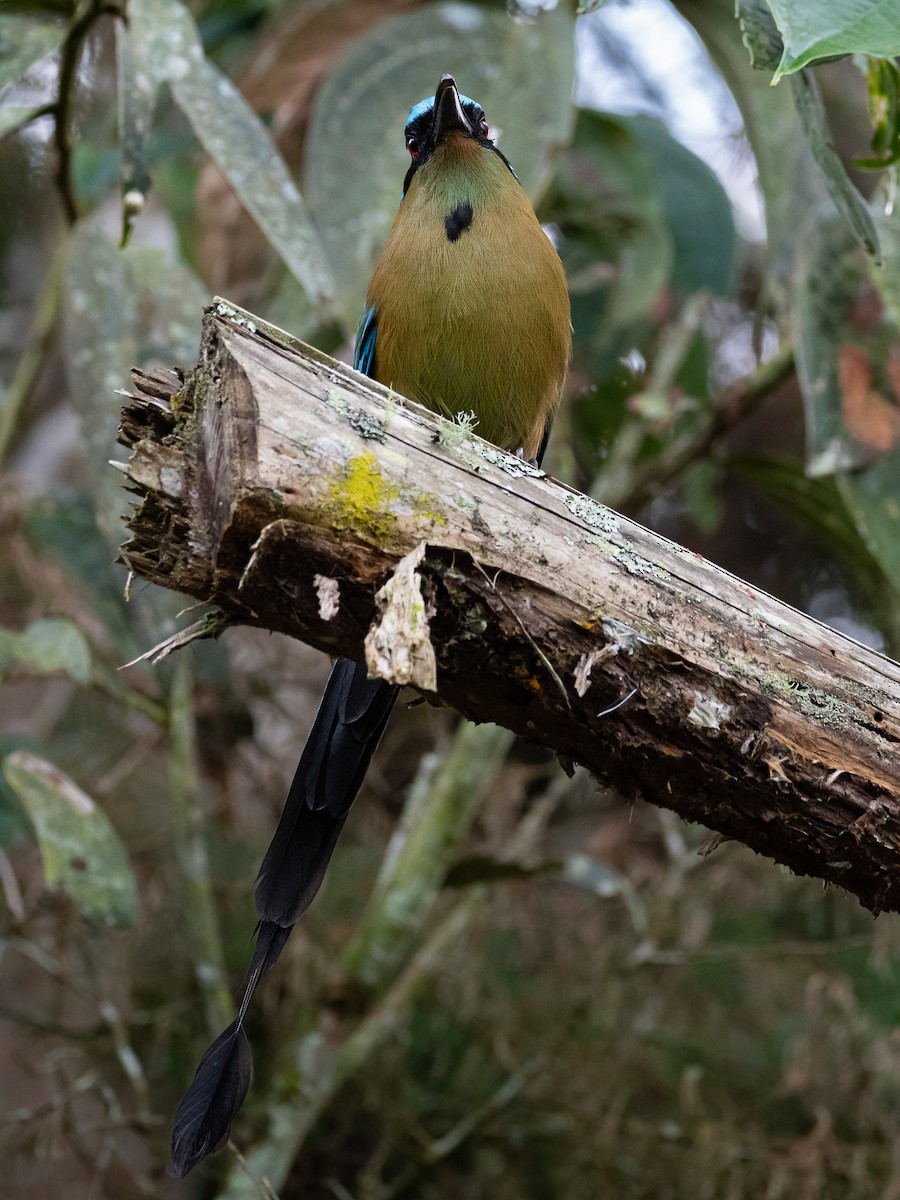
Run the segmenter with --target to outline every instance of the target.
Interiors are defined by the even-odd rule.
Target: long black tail
[[[255,951],[245,981],[239,1016],[209,1047],[173,1120],[171,1170],[183,1176],[228,1139],[231,1124],[245,1098],[252,1073],[252,1057],[242,1024],[257,984],[277,960],[294,923],[311,903],[319,888],[345,820],[385,728],[399,690],[396,685],[367,678],[365,665],[338,659],[333,668],[274,835],[261,866],[255,895],[259,919]]]

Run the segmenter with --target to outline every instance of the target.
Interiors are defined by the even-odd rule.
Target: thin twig
[[[226,1145],[235,1157],[240,1167],[252,1184],[261,1200],[279,1200],[279,1196],[265,1177],[257,1177],[250,1168],[245,1157],[233,1140],[230,1137]]]
[[[57,154],[56,180],[67,223],[72,226],[78,218],[72,175],[71,111],[74,98],[75,84],[85,40],[95,21],[105,14],[122,18],[122,9],[106,0],[89,0],[71,23],[61,46],[57,99],[51,109],[54,116],[54,142]]]
[[[195,764],[194,719],[191,695],[191,675],[187,660],[181,657],[175,664],[169,702],[170,770],[171,806],[176,851],[181,869],[184,909],[186,914],[196,979],[202,995],[209,1029],[214,1032],[231,1022],[234,1007],[227,981],[222,944],[215,914],[208,858],[197,801],[198,781]]]
[[[667,486],[682,475],[688,467],[710,455],[720,441],[759,408],[763,401],[788,379],[794,370],[794,346],[787,346],[751,374],[739,380],[723,391],[707,421],[700,422],[687,434],[670,442],[646,465],[634,470],[627,484],[618,491],[603,489],[602,501],[624,513],[635,513]]]
[[[344,971],[351,980],[375,988],[384,986],[412,951],[427,922],[447,871],[515,737],[499,725],[460,723],[452,742],[442,756],[426,755],[409,790],[397,834],[385,856],[371,898],[342,957]]]
[[[20,415],[33,392],[45,364],[47,351],[56,332],[58,312],[62,295],[63,264],[67,248],[65,238],[53,256],[39,296],[32,322],[25,341],[25,347],[19,359],[11,381],[5,392],[0,413],[0,463],[4,462],[14,439]]]
[[[692,297],[682,308],[674,322],[661,332],[657,350],[640,393],[646,396],[669,397],[678,374],[702,325],[702,318],[709,301],[708,295],[701,293]],[[624,510],[618,498],[630,489],[638,471],[640,452],[648,431],[648,419],[635,411],[625,420],[612,445],[601,470],[589,492],[594,498],[612,507]]]
[[[152,1112],[149,1099],[149,1089],[143,1066],[131,1043],[128,1027],[118,1006],[108,1000],[100,1003],[99,1012],[111,1032],[118,1060],[134,1091],[137,1107],[137,1118],[142,1121],[152,1121]]]
[[[540,1059],[532,1059],[506,1080],[486,1102],[469,1113],[445,1135],[429,1143],[421,1160],[411,1164],[403,1170],[380,1192],[380,1200],[390,1200],[407,1190],[424,1169],[441,1161],[457,1150],[467,1140],[490,1118],[507,1106],[520,1094],[530,1075],[534,1074],[540,1063]]]
[[[17,922],[23,922],[25,915],[24,902],[12,864],[0,846],[0,884],[8,907],[12,915]]]

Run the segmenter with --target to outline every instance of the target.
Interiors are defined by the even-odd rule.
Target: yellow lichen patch
[[[447,516],[440,508],[440,499],[434,494],[424,493],[411,499],[411,507],[415,515],[428,521],[433,525],[446,526],[448,522]]]
[[[349,528],[368,534],[376,541],[389,536],[396,519],[390,507],[400,494],[400,488],[385,479],[374,454],[370,452],[352,457],[328,486],[328,507],[330,517],[336,528]]]

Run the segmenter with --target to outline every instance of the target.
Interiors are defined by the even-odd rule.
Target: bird
[[[399,209],[372,274],[355,341],[355,369],[447,418],[474,414],[476,433],[500,447],[539,464],[564,388],[573,335],[564,267],[511,166],[493,138],[482,106],[460,92],[452,75],[443,74],[433,95],[412,106],[403,132],[409,159]],[[293,927],[317,893],[346,818],[389,719],[400,688],[382,679],[369,679],[364,663],[336,660],[257,881],[257,938],[237,1017],[208,1049],[173,1120],[171,1171],[182,1176],[225,1143],[250,1085],[253,1059],[243,1025],[256,985],[275,963]]]

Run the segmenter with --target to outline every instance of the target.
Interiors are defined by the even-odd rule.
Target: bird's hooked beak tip
[[[458,89],[454,77],[448,74],[443,74],[435,91],[434,110],[433,143],[436,144],[448,132],[455,130],[471,134],[472,128],[463,110]]]

